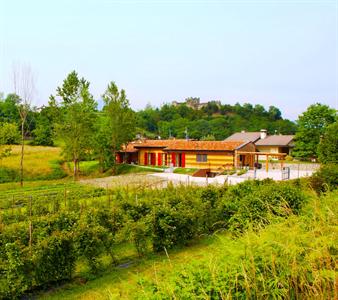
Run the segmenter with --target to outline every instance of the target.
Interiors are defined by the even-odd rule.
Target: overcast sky
[[[281,109],[284,117],[294,119],[312,103],[321,102],[337,108],[338,98],[338,2],[334,0],[302,1],[298,0],[262,1],[153,1],[73,0],[37,1],[0,0],[0,91],[7,93],[12,91],[11,72],[13,63],[22,62],[30,64],[36,78],[36,93],[34,104],[39,105],[47,102],[49,97],[70,71],[74,70],[91,82],[91,91],[98,100],[110,81],[115,81],[118,86],[125,89],[133,109],[143,109],[147,103],[157,106],[173,100],[181,101],[190,96],[200,97],[202,101],[217,100],[230,104],[248,102],[253,104],[274,105]]]

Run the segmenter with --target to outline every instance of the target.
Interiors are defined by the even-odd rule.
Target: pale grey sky
[[[0,91],[7,93],[12,92],[11,69],[13,62],[25,62],[30,64],[36,76],[37,92],[34,103],[40,105],[47,102],[49,97],[70,71],[74,70],[91,82],[91,91],[97,100],[103,92],[109,81],[115,81],[119,87],[124,88],[134,109],[141,109],[148,103],[158,106],[163,103],[195,96],[205,100],[221,99],[223,103],[249,102],[253,104],[274,105],[281,108],[284,117],[294,119],[312,103],[321,102],[337,108],[338,96],[338,4],[336,0],[307,1],[290,0],[252,1],[161,1],[57,0],[29,0],[0,0]]]

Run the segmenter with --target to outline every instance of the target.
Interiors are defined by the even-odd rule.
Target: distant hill
[[[223,104],[219,101],[213,101],[204,103],[200,103],[198,98],[188,98],[187,101],[181,103],[176,101],[171,104],[166,104],[159,108],[148,106],[143,110],[137,112],[139,133],[144,136],[151,138],[157,137],[166,138],[172,137],[181,138],[189,137],[195,139],[208,139],[223,140],[234,132],[243,131],[258,131],[261,129],[267,129],[269,133],[294,134],[296,130],[296,124],[288,119],[283,119],[281,111],[276,106],[271,106],[266,110],[263,106],[258,104],[254,106],[248,103],[241,105],[237,102],[235,105]]]

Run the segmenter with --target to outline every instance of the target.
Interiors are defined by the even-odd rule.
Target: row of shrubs
[[[221,229],[240,234],[250,227],[261,227],[268,223],[272,216],[286,217],[293,213],[297,214],[306,199],[298,183],[277,183],[267,180],[265,181],[250,181],[234,186],[200,188],[196,187],[170,187],[160,190],[145,190],[141,191],[131,190],[117,191],[114,202],[109,206],[100,206],[54,213],[46,212],[46,215],[34,216],[29,220],[7,225],[2,224],[0,244],[0,298],[14,298],[34,289],[48,287],[57,283],[71,280],[74,276],[76,264],[80,261],[85,261],[93,274],[100,270],[100,258],[104,255],[109,255],[115,264],[120,260],[115,251],[121,243],[132,243],[140,256],[150,251],[159,252],[180,245],[185,245],[195,238],[205,234],[209,234]]]
[[[319,198],[313,197],[302,211],[300,216],[294,215],[285,220],[272,224],[259,232],[248,230],[245,235],[237,239],[222,235],[203,258],[191,259],[182,264],[170,268],[170,272],[158,270],[156,274],[156,281],[143,277],[138,280],[139,287],[135,298],[139,299],[337,299],[336,267],[338,248],[337,221],[337,204],[338,190]]]

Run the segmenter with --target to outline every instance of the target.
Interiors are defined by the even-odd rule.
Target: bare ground
[[[141,173],[135,174],[128,174],[124,175],[112,176],[102,178],[98,178],[86,179],[79,180],[79,183],[104,188],[129,187],[138,188],[136,187],[151,188],[156,188],[166,186],[168,180],[163,178]]]

